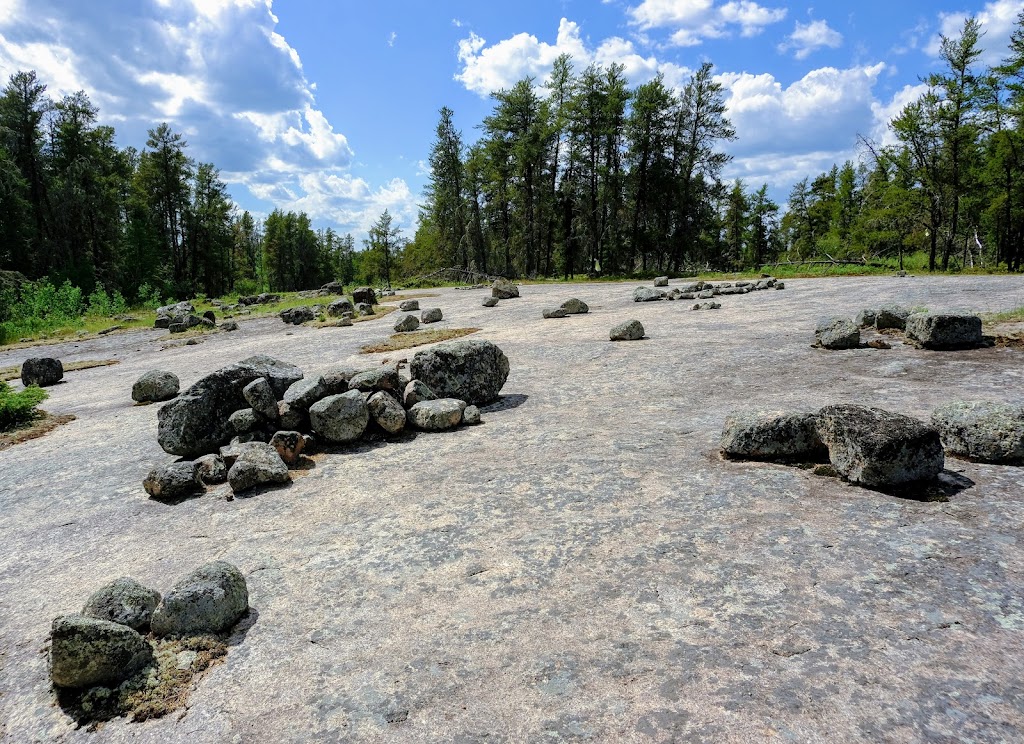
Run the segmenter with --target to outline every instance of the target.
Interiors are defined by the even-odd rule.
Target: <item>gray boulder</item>
[[[639,340],[644,337],[645,330],[639,320],[628,320],[613,327],[610,332],[610,341],[626,341]]]
[[[287,466],[278,453],[277,449],[267,442],[251,442],[241,452],[228,470],[227,479],[233,493],[239,493],[260,485],[271,483],[284,483],[290,480]]]
[[[391,434],[397,434],[404,429],[406,422],[406,412],[402,404],[389,392],[377,391],[366,402],[371,415],[380,428]]]
[[[354,313],[353,303],[346,298],[341,298],[330,303],[327,308],[327,314],[333,317],[341,317],[346,313]]]
[[[343,393],[349,391],[349,381],[363,370],[358,368],[345,365],[334,365],[324,370],[321,374],[329,394],[331,395]]]
[[[308,410],[311,405],[328,394],[327,386],[321,374],[295,381],[285,392],[282,400],[294,410]]]
[[[373,289],[369,287],[360,287],[353,290],[353,299],[356,304],[362,304],[373,305],[377,304],[377,298]]]
[[[201,567],[178,582],[164,598],[153,615],[151,626],[154,633],[159,636],[189,636],[223,632],[234,626],[248,611],[248,593],[245,579],[237,567],[223,561],[215,561]]]
[[[350,390],[349,392],[324,398],[311,407],[309,412],[312,431],[326,441],[336,443],[347,443],[360,439],[369,421],[369,411],[363,393],[358,390]]]
[[[721,439],[722,454],[728,458],[775,461],[813,461],[825,459],[828,453],[818,434],[818,419],[815,413],[739,412],[727,416]]]
[[[243,396],[249,406],[267,421],[273,422],[277,420],[279,414],[277,400],[269,383],[265,378],[259,377],[243,387]]]
[[[120,577],[95,592],[89,597],[82,611],[83,616],[112,622],[129,627],[137,631],[143,631],[148,628],[154,611],[161,598],[160,593],[146,587],[129,577]]]
[[[705,289],[698,293],[697,294],[696,298],[704,300],[712,299],[715,295],[715,289]]]
[[[503,278],[499,278],[493,281],[491,290],[493,298],[504,299],[518,298],[520,295],[518,286],[509,280]]]
[[[776,281],[775,287],[775,290],[784,290],[785,288],[785,283],[782,281]]]
[[[297,431],[277,431],[271,438],[269,443],[276,451],[282,461],[289,467],[291,467],[298,463],[305,446],[305,439],[302,433]]]
[[[151,470],[143,483],[144,488],[149,496],[158,501],[175,501],[197,495],[204,492],[204,486],[200,478],[198,462],[192,461],[183,461],[174,463]]]
[[[474,405],[468,405],[463,412],[462,423],[468,425],[477,425],[481,423],[481,413],[478,407]]]
[[[471,404],[487,404],[497,399],[510,371],[509,360],[501,349],[491,342],[483,339],[467,339],[441,343],[431,348],[417,352],[411,360],[410,371],[412,378],[422,382],[439,397],[456,398]]]
[[[413,379],[405,387],[403,395],[403,403],[405,408],[409,408],[419,402],[426,400],[435,400],[437,397],[426,384],[419,380]]]
[[[906,320],[906,334],[908,339],[923,348],[934,350],[946,350],[976,348],[983,342],[981,317],[967,313],[939,313],[927,312],[911,314]]]
[[[308,428],[309,415],[307,410],[295,407],[281,400],[278,404],[278,425],[284,430],[300,430]]]
[[[855,322],[848,318],[840,316],[833,316],[819,319],[815,332],[815,345],[825,349],[836,350],[842,350],[858,348],[860,343],[860,331]]]
[[[848,404],[828,406],[819,411],[819,435],[829,451],[830,462],[839,474],[853,483],[876,488],[885,488],[934,479],[944,467],[944,456],[938,429],[917,419],[880,409]]]
[[[245,434],[256,429],[259,423],[259,417],[253,408],[244,408],[234,412],[229,417],[229,422],[236,434]]]
[[[160,402],[172,399],[179,393],[180,383],[178,377],[169,371],[151,370],[137,379],[132,388],[132,399],[138,402]]]
[[[542,311],[542,317],[545,319],[566,318],[567,314],[565,310],[560,307],[558,308],[547,308]]]
[[[646,287],[637,287],[633,292],[632,297],[634,302],[648,302],[661,300],[665,298],[665,293],[657,289]]]
[[[356,303],[356,307],[355,309],[358,314],[359,315],[364,317],[371,316],[375,314],[373,307],[370,303],[361,303]]]
[[[315,316],[313,309],[307,306],[300,306],[281,311],[278,316],[287,324],[299,325],[306,322],[314,320]]]
[[[399,309],[404,312],[409,312],[418,311],[420,308],[419,301],[414,299],[410,300],[405,300],[399,303]]]
[[[344,286],[342,282],[335,280],[333,280],[321,286],[321,292],[331,294],[344,294]]]
[[[1015,464],[1024,463],[1024,406],[984,401],[955,401],[939,407],[932,413],[931,422],[938,428],[942,442],[946,450],[956,455],[984,462],[1004,464]]]
[[[227,478],[227,467],[223,458],[218,454],[208,454],[196,459],[199,477],[202,483],[209,485],[214,485],[226,482]]]
[[[162,314],[158,314],[155,319],[154,324],[154,328],[161,329],[168,329],[172,322],[171,316]]]
[[[52,623],[50,657],[50,678],[56,687],[80,688],[98,685],[114,686],[153,662],[152,647],[137,631],[125,625],[105,620],[75,615],[65,615],[55,619]]]
[[[905,330],[906,325],[906,321],[910,313],[908,309],[902,306],[893,304],[888,304],[877,310],[875,318],[875,325],[878,330],[891,329]]]
[[[42,387],[55,385],[62,379],[64,371],[60,360],[53,358],[35,358],[27,358],[21,365],[21,381],[24,386],[35,385]]]
[[[873,309],[863,309],[857,313],[854,322],[859,328],[863,328],[875,326],[876,320],[876,311]]]
[[[394,330],[399,333],[416,331],[419,327],[421,321],[414,315],[405,315],[394,324]]]
[[[462,422],[463,412],[467,405],[464,401],[451,398],[442,398],[434,400],[422,401],[409,408],[407,415],[409,424],[418,429],[426,431],[442,431],[457,427]]]
[[[440,308],[430,308],[422,310],[420,319],[422,323],[427,324],[441,321],[444,317]]]
[[[393,363],[362,371],[352,376],[349,381],[349,388],[360,390],[364,392],[383,391],[399,394],[403,388],[397,363]]]
[[[492,296],[485,299],[482,304],[483,307],[494,307],[498,304],[499,300],[497,297]]]
[[[721,309],[721,304],[717,302],[711,301],[706,302],[697,303],[692,306],[691,310],[697,311],[702,310],[710,310]]]
[[[222,331],[227,332],[233,332],[239,330],[239,326],[237,322],[230,320],[221,323],[219,327]]]
[[[654,287],[667,287],[669,283],[669,277],[665,276],[660,277],[656,277],[654,280]]]
[[[156,311],[157,315],[180,316],[190,314],[195,312],[195,308],[193,304],[187,301],[182,301],[175,304],[166,306],[159,307]]]

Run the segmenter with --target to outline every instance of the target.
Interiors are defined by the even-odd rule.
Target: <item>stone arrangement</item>
[[[841,350],[871,347],[878,348],[890,348],[889,344],[873,342],[868,344],[861,344],[861,329],[873,327],[877,330],[890,333],[903,332],[907,343],[922,349],[935,350],[954,350],[978,348],[987,345],[982,332],[982,322],[979,316],[964,312],[950,312],[944,313],[921,311],[916,312],[902,306],[890,304],[877,309],[865,309],[860,311],[854,319],[842,316],[831,316],[820,319],[816,325],[814,346],[831,350]]]
[[[772,277],[767,277],[754,281],[743,280],[734,282],[686,282],[666,291],[659,288],[669,286],[669,278],[660,277],[654,280],[654,287],[637,287],[633,293],[633,301],[638,302],[648,302],[664,300],[709,300],[717,296],[746,294],[753,291],[772,289],[780,290],[785,289],[785,283]]]

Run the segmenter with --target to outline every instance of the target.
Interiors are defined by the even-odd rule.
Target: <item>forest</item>
[[[64,304],[68,313],[159,303],[174,298],[307,289],[329,281],[391,284],[449,266],[509,277],[618,277],[662,273],[757,270],[767,264],[818,259],[891,263],[917,257],[928,270],[1021,270],[1024,239],[1024,15],[1020,14],[1003,62],[989,69],[980,63],[982,32],[977,19],[967,19],[957,37],[942,39],[939,70],[922,79],[928,90],[890,122],[892,145],[858,137],[861,156],[794,185],[784,209],[770,197],[767,185],[724,180],[735,134],[712,64],[704,63],[680,90],[669,87],[661,77],[631,88],[619,64],[575,69],[571,57],[560,56],[546,80],[527,78],[492,94],[492,112],[478,125],[479,138],[468,144],[447,107],[441,109],[429,160],[429,177],[416,226],[407,237],[386,210],[358,246],[352,235],[314,227],[308,214],[275,210],[261,221],[235,206],[215,164],[194,161],[183,136],[165,122],[152,127],[142,148],[120,146],[85,91],[53,100],[34,71],[17,72],[0,93],[0,278],[0,323],[27,301]]]

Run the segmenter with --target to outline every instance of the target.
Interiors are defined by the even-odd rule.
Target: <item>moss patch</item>
[[[77,418],[73,415],[63,415],[55,416],[40,410],[35,418],[23,425],[10,431],[0,433],[0,452],[17,444],[43,436],[59,426],[71,422]]]
[[[68,372],[118,364],[120,360],[114,359],[106,359],[102,360],[83,360],[75,362],[71,362],[62,365],[64,372]],[[5,381],[20,379],[21,369],[19,364],[0,368],[0,380]]]
[[[394,334],[387,340],[381,343],[366,345],[360,348],[361,353],[378,353],[396,351],[458,338],[477,332],[481,328],[449,328],[445,329],[428,330]]]

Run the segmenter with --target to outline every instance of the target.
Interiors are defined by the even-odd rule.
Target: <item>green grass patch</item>
[[[982,315],[983,321],[987,324],[995,324],[1009,322],[1024,322],[1024,306],[1009,310],[992,313],[987,313]]]

